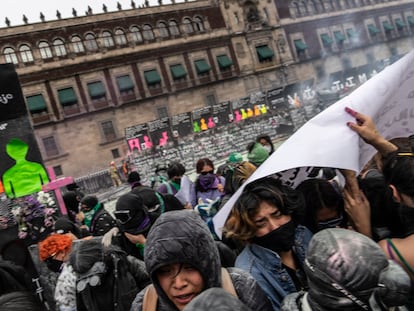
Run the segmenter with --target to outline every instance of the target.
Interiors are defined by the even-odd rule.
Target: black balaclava
[[[144,205],[143,200],[139,195],[130,192],[125,194],[118,198],[116,205],[116,211],[122,211],[129,211],[130,219],[125,223],[119,223],[121,230],[135,235],[140,234],[147,232],[151,225],[151,223],[148,212],[148,208]],[[115,213],[116,218],[116,212]]]

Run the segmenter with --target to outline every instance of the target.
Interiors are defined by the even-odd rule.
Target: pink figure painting
[[[242,117],[239,111],[237,110],[234,112],[235,116],[234,121],[237,122],[241,121],[242,119]]]
[[[215,126],[215,122],[214,122],[212,117],[210,117],[208,118],[208,122],[207,124],[208,128],[214,128]]]
[[[153,147],[153,146],[152,142],[151,142],[149,137],[147,135],[143,135],[145,136],[143,137],[146,148],[147,149],[149,149]]]
[[[162,132],[162,136],[159,141],[159,146],[163,146],[167,144],[168,140],[168,134],[165,130],[165,132]]]
[[[140,153],[141,151],[140,143],[138,138],[132,138],[134,139],[129,139],[128,141],[128,145],[131,152],[134,152],[134,149],[137,149]]]

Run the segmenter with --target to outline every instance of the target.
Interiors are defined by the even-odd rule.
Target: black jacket
[[[106,211],[102,204],[101,208],[95,213],[92,220],[90,229],[90,233],[94,236],[102,236],[112,228],[115,227],[116,223],[115,219]]]

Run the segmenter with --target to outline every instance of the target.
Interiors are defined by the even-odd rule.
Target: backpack
[[[144,295],[143,300],[142,307],[142,311],[156,311],[157,307],[157,303],[158,297],[155,288],[151,283],[147,288]],[[226,268],[221,268],[222,282],[222,286],[224,290],[236,297],[238,297],[237,293],[235,289],[231,278],[229,273]]]
[[[111,257],[110,264],[105,261],[105,265],[110,266],[106,268],[105,275],[100,275],[99,277],[102,281],[102,285],[95,287],[88,285],[87,284],[85,289],[77,293],[77,310],[98,311],[108,310],[115,311],[129,311],[132,303],[135,297],[138,292],[138,288],[135,279],[129,270],[129,266],[126,254],[120,251],[113,251],[107,255]]]

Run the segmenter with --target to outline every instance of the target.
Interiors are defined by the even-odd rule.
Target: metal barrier
[[[99,171],[74,179],[76,183],[82,190],[82,191],[88,194],[105,192],[113,186],[112,181],[107,169]]]

